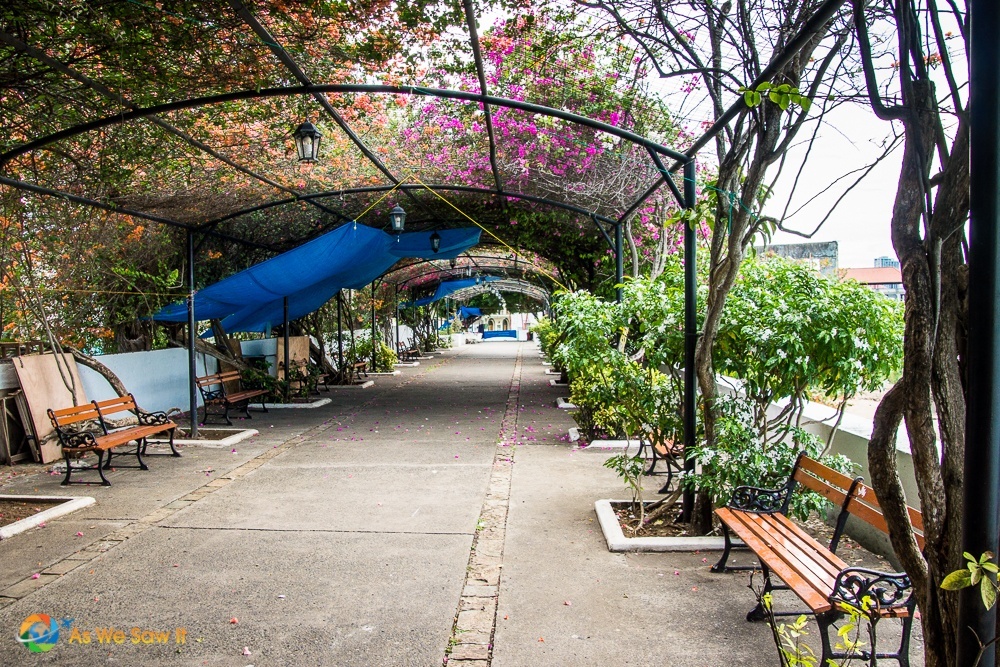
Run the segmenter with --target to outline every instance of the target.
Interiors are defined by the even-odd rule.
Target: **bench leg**
[[[746,618],[747,622],[758,622],[768,620],[768,615],[761,603],[758,603],[751,611],[747,613]],[[764,577],[764,586],[761,594],[765,595],[772,592],[773,588],[769,569],[762,565],[761,569]],[[820,663],[825,665],[825,662]]]
[[[172,456],[177,457],[181,457],[181,454],[177,450],[174,442],[174,438],[175,434],[173,429],[172,431],[171,429],[169,439],[169,444],[172,454]]]
[[[105,477],[104,472],[104,466],[101,465],[104,453],[101,449],[97,451],[98,456],[98,460],[97,469],[102,481],[102,486],[110,486],[111,484],[109,480]],[[110,463],[110,450],[108,450],[108,460]]]
[[[71,460],[68,454],[64,454],[64,458],[66,462],[67,469],[66,470],[66,474],[63,481],[61,483],[62,486],[66,486],[71,484],[71,477],[72,469]]]
[[[816,619],[818,624],[822,647],[822,655],[820,664],[825,666],[828,662],[833,662],[834,654],[832,649],[829,635],[829,631],[835,621],[841,614],[832,612],[821,614],[817,614]]]
[[[728,560],[732,547],[732,540],[730,531],[727,525],[723,521],[722,525],[724,537],[724,550],[718,562],[711,567],[711,572],[718,573],[726,572],[727,570],[726,564]]]
[[[229,408],[229,404],[223,404],[223,417],[228,426],[229,425],[232,426],[233,424],[228,415]]]
[[[144,470],[149,470],[148,466],[144,463],[141,457],[142,452],[146,449],[146,438],[142,438],[141,442],[137,442],[136,450],[135,452],[139,467],[139,469]]]

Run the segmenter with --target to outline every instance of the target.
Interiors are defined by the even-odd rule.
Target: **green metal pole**
[[[198,410],[196,380],[197,376],[195,347],[197,336],[195,313],[195,271],[194,262],[195,256],[193,231],[187,231],[188,278],[189,291],[187,302],[188,308],[189,388],[190,422],[190,435],[193,439],[198,437]]]
[[[683,428],[685,457],[684,468],[686,475],[695,472],[695,459],[687,457],[696,445],[696,429],[697,425],[695,355],[698,336],[697,329],[697,280],[696,259],[697,243],[696,230],[692,229],[690,224],[685,223],[684,232],[684,305],[685,353],[683,415]],[[694,208],[696,199],[695,178],[695,163],[693,159],[684,165],[684,184],[683,189],[686,209]],[[694,506],[695,496],[693,491],[685,490],[682,496],[682,521],[690,522]]]

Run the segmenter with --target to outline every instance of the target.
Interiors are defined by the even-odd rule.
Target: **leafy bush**
[[[353,347],[345,351],[345,361],[349,364],[365,361],[371,364],[372,354],[371,336],[358,336],[355,340]],[[376,351],[375,368],[371,372],[391,372],[398,361],[396,353],[388,346],[380,340]]]
[[[686,476],[682,483],[692,489],[710,492],[718,504],[727,504],[737,486],[751,486],[763,488],[778,488],[787,481],[797,456],[801,452],[844,474],[852,475],[855,464],[842,455],[819,457],[823,446],[817,437],[797,428],[789,428],[783,437],[761,445],[761,438],[754,419],[755,407],[749,399],[738,397],[724,397],[718,401],[717,446],[711,450],[704,446],[696,447],[693,454],[702,464],[701,472]],[[799,491],[793,495],[789,510],[792,515],[805,520],[811,511],[825,511],[828,502],[816,493]]]

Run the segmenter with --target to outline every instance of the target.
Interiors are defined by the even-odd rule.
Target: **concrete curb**
[[[356,384],[348,385],[329,385],[331,390],[358,389],[362,389],[370,387],[374,385],[374,381],[370,380],[364,381],[366,382]]]
[[[371,372],[367,375],[380,376],[391,376],[400,375],[403,371],[396,370],[389,372]]]
[[[563,410],[574,410],[578,409],[578,406],[570,402],[568,398],[562,397],[557,397],[555,403],[556,407]]]
[[[545,372],[548,375],[557,375],[561,376],[562,372],[561,371],[557,371],[550,368],[547,368]]]
[[[555,387],[569,387],[568,383],[562,383],[555,379],[550,379],[549,382],[550,386]]]
[[[417,362],[400,362],[395,364],[396,367],[416,367],[420,365],[419,361]]]
[[[629,502],[619,500],[603,499],[595,502],[595,510],[610,552],[680,552],[703,551],[721,551],[724,547],[724,537],[651,537],[629,538],[624,536],[618,519],[610,505],[614,502]]]
[[[331,398],[323,397],[315,400],[309,403],[284,403],[278,404],[266,403],[264,404],[267,409],[310,409],[325,406],[331,402]]]
[[[59,501],[58,505],[0,528],[0,540],[4,540],[54,519],[91,505],[95,503],[95,499],[91,497],[73,497],[59,496],[19,495],[0,495],[0,500],[9,500],[31,502],[46,502]]]
[[[258,429],[242,429],[225,438],[214,440],[192,439],[175,439],[175,444],[187,446],[219,447],[220,448],[230,446],[254,436],[259,435]],[[226,431],[231,429],[207,429],[201,428],[198,432],[213,431]],[[164,440],[154,441],[157,442],[167,442]]]

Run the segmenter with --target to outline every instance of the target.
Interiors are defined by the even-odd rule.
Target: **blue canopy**
[[[195,315],[198,320],[220,319],[226,331],[264,331],[284,321],[284,298],[288,298],[288,318],[294,320],[315,311],[342,289],[358,289],[370,283],[403,257],[450,258],[455,257],[478,243],[480,230],[471,228],[440,230],[441,244],[438,254],[431,251],[430,232],[407,233],[395,236],[358,223],[349,223],[296,248],[195,292]],[[188,320],[186,303],[177,303],[163,308],[153,316],[154,320],[179,322]]]
[[[502,279],[495,276],[482,276],[475,278],[469,278],[452,281],[445,281],[440,283],[434,295],[416,300],[405,305],[405,307],[423,306],[442,299],[455,292],[478,284],[492,282]]]
[[[460,306],[460,315],[462,319],[467,319],[473,317],[481,317],[482,315],[480,308],[472,307]]]

